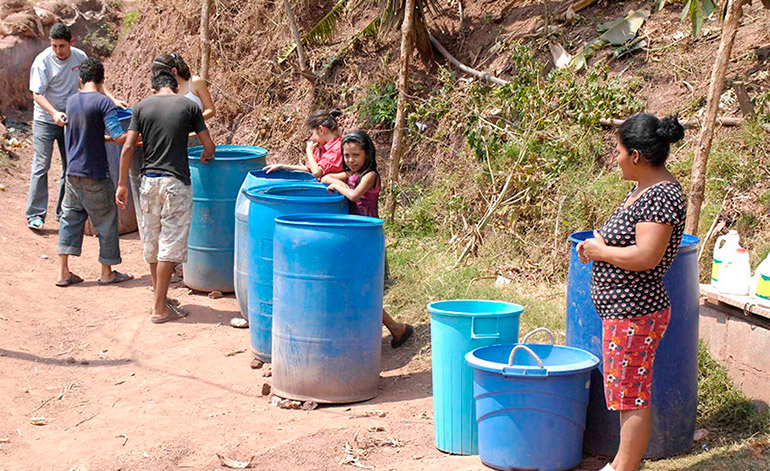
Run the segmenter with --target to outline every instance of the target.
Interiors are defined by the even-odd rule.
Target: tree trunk
[[[703,126],[699,135],[698,146],[691,174],[691,184],[685,232],[697,235],[700,212],[704,196],[706,168],[712,142],[720,98],[724,87],[726,73],[740,20],[744,0],[727,0],[726,9],[727,13],[723,25],[720,42],[715,63],[713,67],[707,95],[707,102]]]
[[[288,0],[283,0],[283,4],[288,20],[291,32],[295,42],[298,59],[301,73],[305,78],[314,83],[314,77],[311,71],[308,70],[304,48],[294,14]]]
[[[211,0],[202,0],[200,33],[201,51],[200,75],[204,80],[208,80],[210,63],[210,31],[209,24],[211,4]]]
[[[395,185],[398,181],[399,173],[400,159],[403,152],[403,142],[406,118],[404,109],[408,96],[408,80],[409,62],[413,47],[413,29],[414,20],[415,0],[405,0],[405,14],[401,29],[400,68],[398,86],[399,91],[396,118],[390,155],[390,167],[388,185],[389,190],[386,201],[386,212],[389,220],[393,219],[396,204]]]

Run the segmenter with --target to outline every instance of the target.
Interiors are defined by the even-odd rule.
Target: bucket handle
[[[543,332],[547,333],[550,340],[550,345],[555,345],[555,336],[552,331],[545,327],[539,327],[525,334],[520,343],[524,344],[532,336],[538,333]]]
[[[517,344],[512,350],[509,358],[508,365],[502,369],[503,375],[510,376],[531,376],[546,377],[548,376],[548,372],[539,356],[530,348],[528,346],[521,344]],[[513,362],[515,354],[520,349],[525,351],[531,355],[536,361],[538,363],[539,369],[534,369],[527,367],[514,366]]]
[[[471,320],[471,335],[472,339],[499,339],[500,335],[499,328],[499,317],[495,317],[496,324],[495,333],[491,333],[485,334],[476,333],[476,329],[475,325],[477,317],[473,317]]]

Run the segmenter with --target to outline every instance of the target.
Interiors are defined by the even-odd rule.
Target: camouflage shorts
[[[141,181],[140,188],[140,204],[142,215],[140,219],[144,258],[147,263],[166,262],[185,263],[187,258],[187,241],[191,224],[192,202],[192,192],[190,186],[186,185],[173,176],[151,177],[143,176]]]

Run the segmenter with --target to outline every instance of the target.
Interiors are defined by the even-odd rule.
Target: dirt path
[[[339,464],[345,459],[373,469],[483,470],[478,457],[459,457],[442,454],[433,445],[431,378],[424,358],[413,360],[419,349],[414,343],[394,352],[384,336],[380,395],[372,401],[349,406],[326,406],[313,411],[282,410],[271,406],[261,394],[263,384],[270,381],[262,370],[251,370],[248,331],[228,327],[229,318],[237,315],[237,303],[233,296],[215,300],[193,294],[178,283],[171,292],[192,312],[186,320],[159,326],[149,323],[151,295],[148,268],[142,261],[138,237],[134,233],[121,238],[122,270],[136,274],[137,279],[119,286],[96,286],[98,245],[96,238],[86,238],[82,257],[72,259],[71,269],[85,278],[87,282],[67,288],[55,288],[57,227],[50,217],[45,232],[36,234],[26,228],[23,215],[31,150],[26,146],[16,170],[0,169],[0,181],[7,189],[0,192],[0,333],[0,437],[10,441],[0,445],[0,470],[108,470],[223,469],[215,453],[246,461],[254,455],[254,470],[307,470],[354,469],[353,464]],[[31,425],[31,418],[43,417],[46,425]]]
[[[378,469],[483,469],[476,457],[449,457],[433,448],[430,373],[409,368],[414,350],[394,351],[383,342],[383,369],[380,395],[372,401],[351,406],[323,407],[314,411],[291,411],[271,407],[261,395],[264,371],[249,369],[248,331],[228,327],[229,318],[237,315],[237,303],[233,296],[213,300],[176,285],[172,292],[192,313],[183,321],[159,326],[149,323],[150,290],[148,268],[142,261],[137,234],[125,235],[120,242],[124,263],[118,268],[135,274],[137,279],[120,286],[96,286],[98,245],[96,238],[85,239],[83,256],[72,260],[72,270],[87,279],[85,283],[67,288],[55,288],[57,225],[49,216],[45,232],[39,236],[26,228],[23,215],[31,149],[24,147],[18,170],[0,170],[0,182],[8,188],[0,193],[0,332],[0,437],[11,441],[0,446],[0,470],[65,470],[79,466],[89,470],[221,469],[216,453],[243,460],[255,455],[255,469],[353,469],[352,465],[339,466],[349,443],[360,464]],[[29,422],[32,417],[44,417],[48,425],[36,426]],[[384,417],[366,417],[371,411],[383,411]]]

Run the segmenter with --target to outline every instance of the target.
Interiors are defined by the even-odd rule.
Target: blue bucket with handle
[[[465,358],[474,373],[474,396],[478,426],[479,456],[483,463],[491,468],[503,470],[518,469],[546,471],[568,470],[580,464],[582,457],[582,447],[589,396],[591,371],[599,364],[599,358],[583,350],[562,345],[522,344],[497,345],[480,348],[468,353]]]

